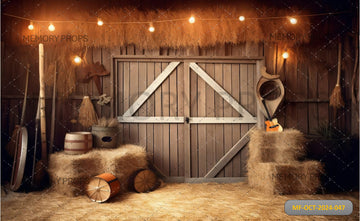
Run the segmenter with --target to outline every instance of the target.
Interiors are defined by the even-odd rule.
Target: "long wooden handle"
[[[44,164],[47,165],[47,149],[46,132],[46,128],[45,107],[45,94],[44,73],[44,46],[40,42],[39,47],[39,77],[40,91],[39,95],[40,103],[40,118],[41,138],[41,145],[42,149],[41,154],[41,158]]]
[[[55,115],[56,107],[55,109],[56,103],[56,94],[57,70],[57,63],[55,60],[54,76],[53,89],[52,106],[51,114],[51,118],[50,141],[49,152],[50,154],[53,153],[54,138],[55,128]]]
[[[341,47],[342,49],[341,44],[341,43],[339,40],[338,49],[338,68],[337,72],[338,70],[337,77],[337,81],[336,85],[339,86],[340,84],[341,67]]]
[[[23,104],[21,117],[20,126],[23,126],[25,114],[27,99],[28,87],[29,77],[29,73],[30,65],[28,64],[27,63],[26,79],[25,87],[24,98]]]

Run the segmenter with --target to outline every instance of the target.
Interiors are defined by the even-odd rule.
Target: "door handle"
[[[189,124],[190,118],[189,117],[185,117],[185,121],[188,125]]]

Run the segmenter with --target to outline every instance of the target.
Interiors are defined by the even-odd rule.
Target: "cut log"
[[[118,179],[113,175],[109,173],[104,173],[94,177],[90,180],[86,190],[88,196],[92,201],[101,203],[106,201],[120,192],[120,183]]]
[[[150,170],[146,169],[142,170],[140,170],[136,172],[136,174],[134,178],[134,189],[135,191],[140,193],[149,192],[157,188],[159,183],[155,173]]]

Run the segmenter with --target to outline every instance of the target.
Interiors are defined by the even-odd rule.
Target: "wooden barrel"
[[[117,127],[108,127],[96,126],[92,126],[92,133],[94,136],[94,146],[100,148],[115,148],[117,147],[118,135],[118,131]]]
[[[67,133],[65,136],[64,149],[64,153],[69,154],[82,154],[86,153],[92,149],[92,134],[89,132],[70,132],[72,133]]]
[[[136,170],[133,182],[133,189],[137,192],[141,193],[153,191],[155,189],[159,186],[159,182],[155,173],[148,169],[142,169],[137,171]]]
[[[120,188],[121,188],[119,180],[112,174],[108,173],[104,173],[99,175],[92,178],[87,186],[86,192],[88,196],[92,201],[97,202],[101,202],[101,203],[106,201],[120,192]]]

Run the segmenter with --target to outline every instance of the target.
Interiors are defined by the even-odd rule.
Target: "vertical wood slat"
[[[185,104],[184,99],[186,99],[184,89],[185,84],[183,80],[184,80],[184,64],[180,64],[177,69],[177,80],[176,78],[177,84],[177,108],[178,106],[177,116],[185,116],[184,110],[184,106]],[[177,142],[178,150],[178,176],[185,176],[185,147],[184,124],[177,124],[177,129],[178,135],[177,139],[178,143]]]
[[[183,127],[184,127],[183,134],[184,132],[184,163],[185,161],[184,170],[184,176],[188,178],[188,177],[192,177],[192,175],[191,170],[192,172],[191,163],[191,137],[190,139],[191,133],[191,129],[190,124],[186,123],[185,123]],[[190,117],[191,112],[190,108],[191,102],[190,79],[190,71],[189,64],[188,62],[184,62],[184,107],[183,109],[185,118],[186,117]]]
[[[145,90],[147,86],[147,72],[146,67],[147,69],[147,64],[144,62],[139,62],[139,95],[143,93]],[[139,124],[139,145],[143,147],[146,147],[146,141],[147,137],[146,128],[147,127],[146,124]],[[139,111],[139,116],[147,116],[146,113],[146,104],[144,104],[139,108],[138,113]]]
[[[159,154],[155,152],[155,139],[156,135],[154,135],[155,130],[154,129],[154,124],[146,124],[146,147],[149,154],[150,155],[151,163],[155,164],[155,154]],[[154,81],[156,73],[155,70],[155,63],[153,62],[148,62],[147,65],[147,87]],[[148,99],[146,103],[147,112],[146,116],[155,116],[155,93],[154,92]],[[150,56],[155,56],[159,55],[159,50],[145,50],[144,54]]]
[[[102,63],[102,49],[100,48],[93,48],[92,53],[92,61],[90,61],[94,63],[99,62],[101,65]],[[91,82],[92,91],[91,95],[99,96],[100,95],[95,83],[94,78]],[[96,112],[98,116],[103,116],[102,112],[101,111],[101,106],[99,105],[95,102],[93,102],[93,105]],[[102,86],[102,77],[98,77],[100,78],[100,86]]]
[[[162,160],[162,154],[163,144],[162,139],[163,135],[162,126],[161,124],[154,124],[154,135],[154,163],[160,171],[163,171]],[[160,87],[154,92],[155,110],[155,116],[162,116],[162,87]],[[161,67],[161,63],[156,61],[155,66],[155,78],[160,74],[162,70]]]
[[[224,125],[222,124],[216,124],[215,127],[215,156],[216,162],[220,160],[224,154]],[[215,116],[218,117],[223,117],[224,115],[224,101],[220,95],[216,93],[214,95],[214,100]],[[215,81],[220,84],[218,85],[223,85],[223,65],[221,64],[215,64]],[[225,175],[224,170],[222,170],[218,173],[217,177],[224,177]]]
[[[169,139],[169,148],[170,156],[169,160],[170,162],[170,176],[179,176],[178,165],[179,167],[178,156],[178,151],[179,153],[178,146],[178,128],[177,124],[170,124]],[[178,93],[177,74],[177,69],[175,69],[171,75],[169,77],[169,99],[170,111],[169,116],[177,116],[178,104],[178,98],[177,100]],[[175,53],[175,51],[172,52]]]
[[[139,71],[138,62],[130,62],[130,87],[129,85],[130,95],[129,100],[130,106],[135,102],[139,95]],[[130,142],[134,144],[139,144],[139,125],[137,124],[130,124],[130,132],[129,130],[130,136]],[[140,112],[136,112],[134,115],[134,116],[138,116]]]
[[[198,160],[199,162],[198,153],[198,125],[194,124],[193,123],[190,127],[191,135],[191,165],[191,176],[194,177],[198,177]],[[198,81],[197,83],[198,78],[196,74],[193,70],[190,70],[190,103],[190,113],[189,117],[197,117],[198,115],[198,91],[197,89],[198,85]]]
[[[297,91],[296,93],[299,99],[307,99],[308,95],[308,82],[307,84],[308,76],[308,72],[307,68],[302,61],[298,61],[297,76]],[[308,104],[304,103],[298,103],[297,105],[296,103],[297,119],[297,129],[304,133],[308,133],[308,116],[306,116],[308,108]]]
[[[232,93],[231,93],[235,100],[236,100],[243,106],[247,109],[247,102],[243,102],[246,101],[242,99],[245,94],[246,98],[248,95],[246,90],[244,94],[244,90],[248,87],[244,87],[244,83],[247,84],[247,78],[243,79],[243,76],[247,75],[247,72],[241,72],[240,70],[240,66],[242,65],[236,64],[232,64],[231,71],[231,84]],[[236,125],[232,125],[231,124],[233,133],[232,136],[232,146],[236,144],[241,137],[242,132],[241,127],[244,125],[234,124]],[[240,165],[241,161],[240,154],[236,154],[238,155],[235,155],[232,161],[233,165],[232,166],[233,176],[239,177],[240,175]],[[233,109],[232,112],[232,116],[235,117],[239,117],[239,113]]]
[[[241,100],[242,90],[241,77],[244,73],[240,72],[240,65],[238,64],[232,64],[232,95],[234,98],[236,100],[243,106],[247,109],[247,107],[245,103]],[[232,161],[233,163],[233,176],[239,177],[241,174],[241,163],[242,161],[241,156],[242,156],[240,151],[239,153],[235,155]],[[237,124],[236,125],[232,125],[233,135],[232,145],[234,145],[242,136],[242,134],[241,125]],[[247,50],[246,46],[246,42],[245,45],[240,45],[233,47],[233,49],[231,55],[234,56],[245,56]],[[235,117],[240,117],[239,113],[234,110],[232,112],[232,116]]]
[[[102,56],[102,63],[107,71],[111,72],[111,61],[112,63],[111,54],[111,50],[108,48],[104,48],[100,51],[102,52],[101,58]],[[108,97],[110,94],[110,90],[111,86],[110,79],[110,75],[106,76],[103,76],[102,79],[102,83],[103,93],[107,95]],[[114,116],[111,116],[110,105],[108,104],[103,106],[102,105],[101,110],[102,116],[109,118]]]
[[[216,143],[215,136],[215,125],[213,124],[207,124],[206,127],[206,137],[207,135],[206,142],[207,142],[206,149],[206,173],[214,166],[216,162],[215,159],[216,155],[215,148],[215,141]],[[206,94],[206,117],[215,117],[214,100],[215,91],[208,85],[206,84],[205,92]],[[206,69],[205,69],[209,75],[212,79],[215,79],[215,65],[213,64],[206,64]],[[207,55],[211,55],[212,54],[210,53],[214,51],[209,51],[208,49],[207,51]]]
[[[146,147],[147,151],[151,157],[151,163],[154,163],[154,125],[152,124],[146,124]],[[146,116],[154,116],[154,110],[155,106],[154,104],[155,100],[154,98],[154,94],[152,94],[148,100],[146,104]],[[153,82],[155,73],[154,72],[154,63],[152,62],[148,62],[147,65],[147,87]]]
[[[315,64],[310,63],[309,67],[308,94],[308,98],[311,99],[317,99],[318,97],[317,87],[318,77],[318,69]],[[316,132],[316,129],[319,125],[318,104],[314,103],[309,103],[308,106],[308,115],[307,113],[308,119],[308,133],[313,134]]]
[[[198,126],[197,124],[198,136],[198,172],[199,172],[198,176],[201,177],[205,176],[206,172],[206,154],[207,148],[206,125],[204,124],[199,124]],[[205,84],[206,84],[203,79],[196,75],[197,79],[197,97],[198,97],[197,101],[198,107],[197,106],[198,112],[198,117],[205,117],[206,115],[206,99]],[[203,69],[205,69],[205,64],[199,63],[197,64]]]
[[[170,138],[169,140],[170,132],[170,125],[168,124],[162,124],[162,130],[163,130],[162,134],[163,138],[162,151],[162,162],[163,168],[162,173],[163,171],[164,175],[169,176],[170,168],[169,169],[170,152],[169,147],[170,149]],[[162,116],[169,116],[170,112],[169,85],[169,76],[162,84],[161,86],[162,90]],[[162,72],[168,65],[168,63],[162,63]]]
[[[120,110],[122,115],[130,106],[130,99],[129,101],[130,95],[130,62],[123,62],[123,102],[124,100],[123,107],[125,109],[121,110]],[[128,124],[123,124],[123,135],[124,143],[129,143],[130,141],[130,125]]]
[[[117,94],[113,99],[117,98],[118,102],[115,112],[117,113],[117,116],[122,115],[124,112],[124,108],[125,90],[124,85],[125,87],[125,80],[124,63],[122,62],[116,62],[118,63],[114,64],[116,73],[118,73],[113,77],[118,81],[114,82],[114,88]],[[119,128],[119,141],[120,145],[125,143],[124,125],[120,123]]]
[[[224,82],[223,87],[227,92],[231,94],[231,76],[231,64],[224,64],[223,67],[223,76]],[[226,124],[224,126],[224,152],[226,153],[232,146],[232,136],[233,138],[232,129],[232,125]],[[231,105],[227,102],[224,102],[224,116],[227,117],[231,117],[232,113],[232,109]],[[227,177],[231,177],[232,175],[232,162],[229,162],[225,168],[225,176]]]
[[[285,94],[286,100],[293,100],[297,99],[297,93],[296,95],[297,89],[296,81],[297,79],[297,66],[296,57],[292,57],[283,62],[286,69],[285,75],[286,77],[285,90]],[[288,103],[286,107],[286,124],[285,126],[289,128],[296,128],[298,123],[297,120],[296,104],[292,103]]]

